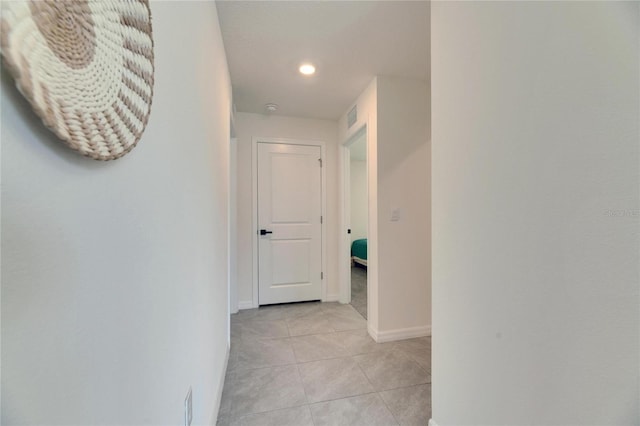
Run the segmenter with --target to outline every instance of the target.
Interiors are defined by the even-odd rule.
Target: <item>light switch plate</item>
[[[391,221],[395,222],[399,221],[401,216],[401,212],[399,208],[397,208],[392,211]]]

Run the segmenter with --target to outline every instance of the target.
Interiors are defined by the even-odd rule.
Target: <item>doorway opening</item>
[[[348,152],[348,161],[345,161],[345,203],[348,228],[348,251],[350,270],[348,275],[350,304],[367,320],[368,314],[368,276],[367,272],[368,264],[368,205],[367,142],[366,125],[359,130],[344,145]]]

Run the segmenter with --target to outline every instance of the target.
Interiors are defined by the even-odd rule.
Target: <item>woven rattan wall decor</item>
[[[116,159],[128,153],[139,141],[148,121],[153,93],[154,61],[151,17],[148,0],[43,0],[21,1],[2,1],[1,46],[4,61],[16,81],[16,85],[45,124],[66,144],[83,155],[99,160]]]

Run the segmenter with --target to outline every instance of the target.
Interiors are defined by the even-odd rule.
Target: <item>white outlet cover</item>
[[[399,208],[395,208],[392,212],[391,221],[392,221],[396,222],[400,220],[401,216],[401,211]]]

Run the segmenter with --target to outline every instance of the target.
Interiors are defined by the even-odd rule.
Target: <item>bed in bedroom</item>
[[[364,266],[367,266],[367,239],[357,239],[352,242],[351,250],[351,254],[352,262],[357,263]]]

